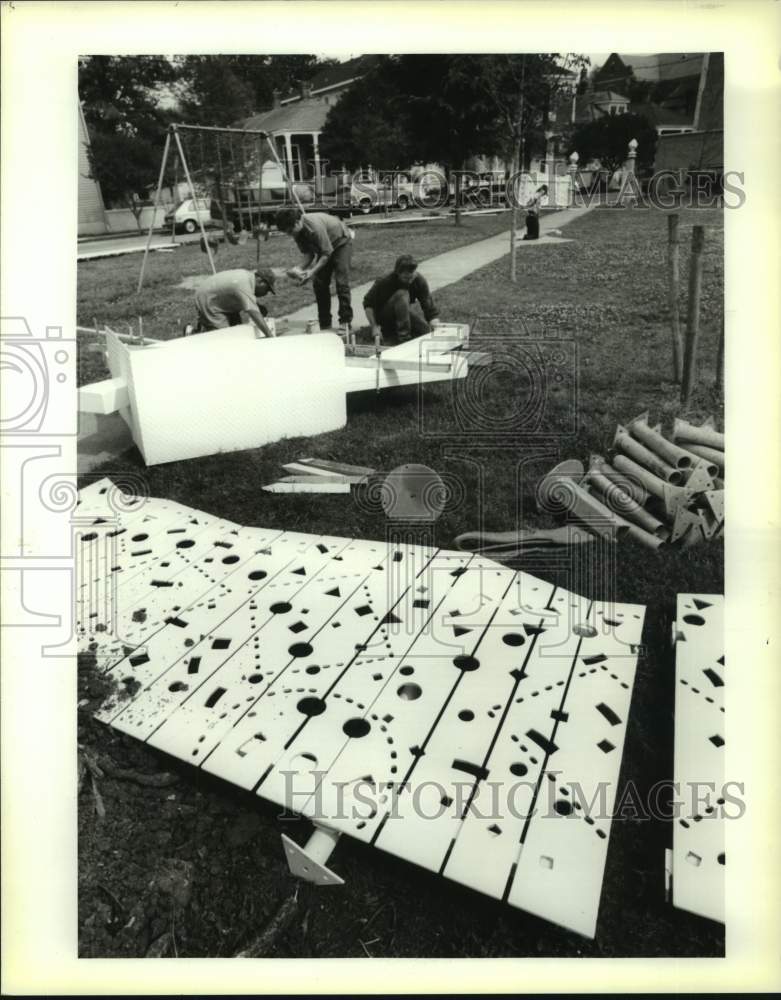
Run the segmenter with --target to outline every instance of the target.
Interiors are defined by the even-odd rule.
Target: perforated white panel
[[[82,493],[82,508],[96,519],[84,534],[79,616],[83,648],[91,648],[116,686],[97,716],[114,727],[247,790],[435,872],[593,937],[643,616],[640,606],[604,606],[477,556],[390,540],[381,542],[245,528],[166,501],[150,500],[108,522],[100,487]],[[93,596],[112,582],[112,616],[94,616]]]
[[[674,779],[682,809],[674,824],[673,845],[673,905],[718,921],[724,922],[724,875],[725,857],[724,812],[725,800],[722,796],[725,778],[724,760],[725,724],[724,599],[722,595],[680,595],[677,600],[676,639],[676,678]]]

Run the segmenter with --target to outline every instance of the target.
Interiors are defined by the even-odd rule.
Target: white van
[[[211,223],[210,198],[187,198],[180,202],[173,211],[168,212],[164,218],[164,227],[170,230],[172,224],[188,233],[193,233],[200,228],[198,219],[207,228]]]

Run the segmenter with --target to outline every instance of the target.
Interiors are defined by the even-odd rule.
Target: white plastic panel
[[[677,600],[675,659],[676,667],[674,779],[682,809],[673,827],[673,905],[724,923],[724,882],[725,846],[722,790],[724,783],[725,724],[724,599],[722,595],[680,594]]]
[[[257,339],[251,326],[241,326],[143,347],[128,346],[107,334],[112,375],[126,379],[130,400],[130,429],[147,465],[151,465],[258,446],[287,437],[316,434],[340,428],[346,423],[343,344],[336,335]]]
[[[241,527],[165,501],[151,500],[119,522],[128,530],[116,537],[112,558],[85,560],[90,587],[104,582],[100,572],[116,577],[115,634],[84,629],[82,646],[96,648],[117,685],[97,716],[114,727],[247,790],[466,885],[589,936],[594,936],[613,805],[642,624],[642,609],[627,605],[604,607],[478,556],[399,542],[359,540]],[[527,816],[530,807],[585,797],[586,804],[603,785],[608,790],[599,817],[586,816],[585,806]],[[84,496],[85,511],[100,512],[103,494],[93,487]],[[182,525],[190,545],[176,548]]]

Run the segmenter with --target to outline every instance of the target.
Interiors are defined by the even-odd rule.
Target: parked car
[[[182,229],[188,233],[193,233],[200,228],[199,221],[205,227],[211,224],[212,217],[210,199],[206,198],[186,198],[176,205],[174,209],[165,214],[164,221],[165,228],[170,229],[172,225],[177,229]]]

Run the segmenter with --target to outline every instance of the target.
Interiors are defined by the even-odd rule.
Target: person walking
[[[338,305],[339,334],[349,336],[353,315],[351,300],[350,275],[353,235],[342,220],[328,214],[316,212],[303,214],[300,209],[288,208],[277,212],[276,223],[278,229],[292,236],[305,259],[302,267],[293,269],[288,274],[303,284],[311,279],[317,305],[320,330],[332,330],[331,297],[331,278],[335,282]]]
[[[376,279],[364,298],[363,304],[376,344],[380,343],[382,338],[399,343],[424,335],[439,324],[438,310],[433,300],[427,281],[417,269],[417,261],[410,255],[401,255],[397,259],[391,273]],[[419,309],[413,308],[417,302]]]

